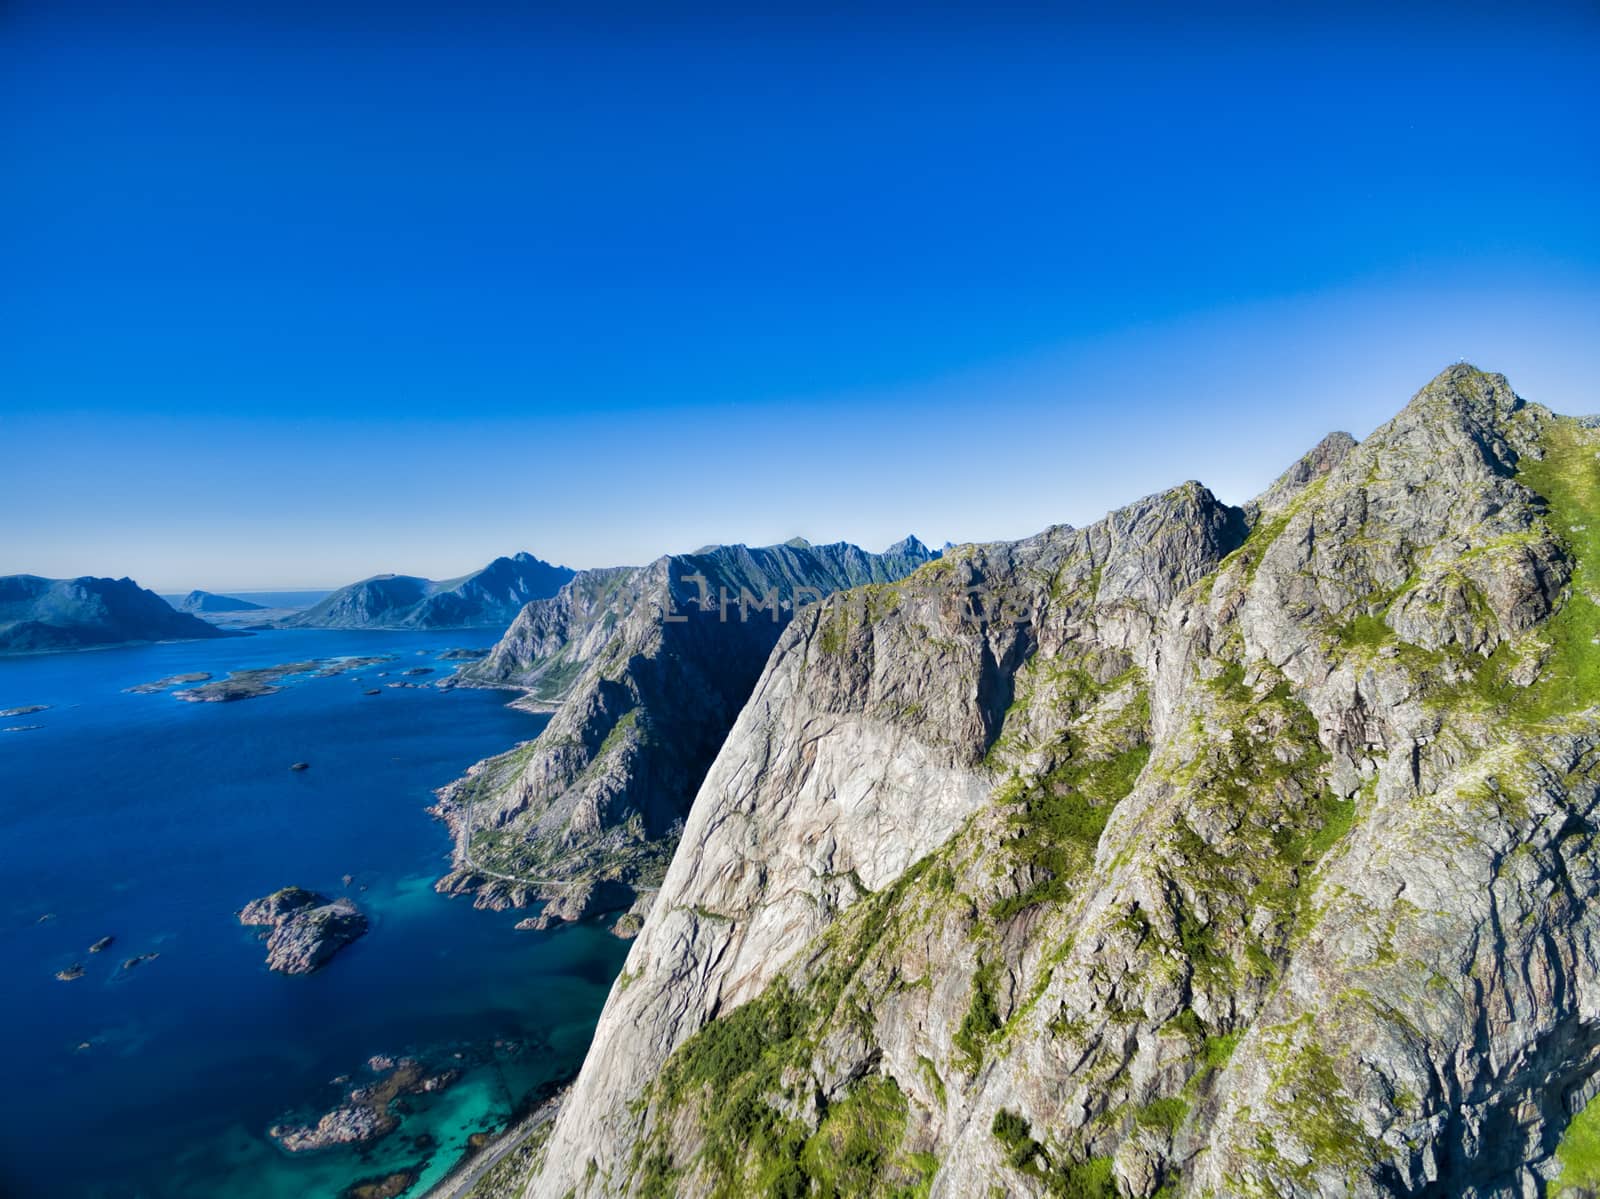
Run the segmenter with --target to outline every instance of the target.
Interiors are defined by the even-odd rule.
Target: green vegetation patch
[[[1020,1169],[1026,1167],[1044,1152],[1044,1146],[1031,1137],[1031,1124],[1025,1118],[1009,1109],[1000,1109],[995,1115],[991,1128],[992,1134],[1007,1150],[1008,1160],[1013,1167]]]
[[[1323,487],[1327,477],[1323,476],[1306,485],[1279,514],[1252,527],[1241,545],[1224,558],[1215,570],[1200,583],[1209,591],[1216,577],[1235,565],[1242,566],[1246,585],[1253,582],[1266,553],[1284,532],[1291,521]]]
[[[842,1101],[828,1108],[816,1130],[768,1193],[786,1196],[820,1195],[825,1196],[924,1193],[932,1178],[931,1159],[908,1160],[897,1151],[905,1133],[908,1109],[906,1100],[893,1078],[879,1076],[860,1081]]]
[[[659,1083],[660,1093],[670,1105],[678,1102],[691,1091],[706,1087],[716,1094],[725,1094],[744,1076],[755,1072],[774,1073],[786,1056],[784,1052],[806,1029],[810,1014],[786,979],[780,977],[755,999],[709,1022],[673,1053],[663,1069]],[[763,1072],[763,1064],[773,1068]]]
[[[831,1105],[814,1095],[822,1114],[815,1132],[782,1109],[785,1100],[798,1098],[783,1086],[784,1067],[808,1063],[814,1044],[805,1037],[809,1013],[785,980],[779,979],[758,998],[709,1023],[670,1057],[655,1094],[673,1108],[693,1099],[704,1141],[698,1160],[710,1178],[710,1196],[738,1199],[753,1195],[789,1199],[811,1196],[881,1195],[904,1199],[926,1194],[938,1164],[931,1156],[902,1151],[909,1108],[895,1079],[878,1075],[859,1081],[843,1099]],[[672,1163],[659,1128],[655,1138],[637,1153],[635,1175],[641,1194],[666,1196],[675,1194],[686,1167]]]
[[[674,1195],[688,1176],[715,1199],[751,1196],[882,1195],[903,1199],[926,1194],[937,1165],[933,1157],[903,1150],[907,1105],[897,1082],[884,1076],[867,1079],[831,1107],[818,1095],[800,1094],[821,1037],[840,1019],[869,1025],[871,998],[860,993],[860,976],[880,942],[896,936],[918,907],[910,892],[925,883],[921,893],[934,896],[941,858],[936,853],[916,863],[892,886],[864,896],[822,936],[816,974],[799,983],[780,976],[759,997],[712,1020],[672,1053],[644,1103],[656,1102],[674,1114],[659,1117],[652,1137],[637,1148],[632,1171],[644,1194]],[[701,1132],[701,1148],[691,1161],[672,1162],[666,1147],[682,1135],[686,1109]],[[814,1131],[794,1115],[813,1099],[820,1107],[820,1121]],[[929,1061],[925,1067],[942,1097],[943,1085]],[[643,1190],[645,1179],[658,1189]]]
[[[974,974],[969,1009],[956,1033],[952,1037],[953,1044],[960,1052],[963,1064],[968,1071],[976,1071],[981,1064],[988,1042],[1002,1025],[995,1001],[994,989],[997,967],[994,961],[981,966]]]
[[[1025,1117],[1007,1108],[996,1112],[991,1128],[992,1134],[1006,1149],[1008,1162],[1014,1168],[1043,1184],[1048,1194],[1064,1199],[1112,1199],[1117,1193],[1112,1177],[1112,1161],[1109,1157],[1091,1158],[1083,1162],[1053,1160],[1046,1146],[1033,1138],[1030,1124]]]
[[[1382,615],[1364,614],[1356,616],[1338,630],[1339,641],[1345,649],[1375,649],[1391,642],[1396,636]]]
[[[1567,417],[1554,421],[1543,436],[1544,459],[1522,458],[1517,479],[1548,501],[1548,523],[1576,560],[1569,598],[1546,625],[1551,651],[1538,680],[1527,692],[1524,714],[1536,718],[1588,708],[1600,694],[1600,646],[1594,642],[1600,634],[1600,607],[1592,597],[1600,594],[1600,457],[1600,431],[1585,428]]]
[[[995,802],[1015,808],[1010,821],[1015,833],[1006,844],[1015,869],[1027,869],[1035,879],[1026,889],[993,905],[990,915],[999,922],[1040,903],[1064,901],[1070,894],[1071,880],[1091,864],[1099,840],[1114,807],[1132,791],[1150,758],[1148,695],[1141,686],[1134,698],[1112,715],[1105,728],[1085,730],[1070,725],[1052,752],[1062,763],[1045,773],[1026,778],[1016,775],[998,790]],[[1104,689],[1126,684],[1126,674]]]
[[[1181,1098],[1170,1097],[1155,1100],[1138,1111],[1135,1118],[1138,1125],[1148,1128],[1163,1131],[1170,1135],[1181,1125],[1189,1110],[1189,1104]]]
[[[1552,1194],[1579,1196],[1600,1192],[1600,1096],[1596,1096],[1572,1118],[1563,1133],[1555,1154],[1561,1166],[1561,1173],[1552,1188]]]
[[[1350,1173],[1380,1158],[1384,1146],[1367,1132],[1352,1114],[1355,1105],[1341,1083],[1332,1059],[1319,1039],[1319,1032],[1312,1014],[1306,1013],[1290,1024],[1282,1026],[1276,1042],[1268,1047],[1267,1056],[1274,1065],[1274,1093],[1270,1103],[1293,1135],[1310,1152],[1310,1161],[1296,1165],[1281,1156],[1274,1145],[1260,1146],[1260,1156],[1273,1167],[1294,1177],[1302,1185],[1309,1185],[1315,1170],[1333,1167]]]
[[[1430,688],[1429,702],[1442,706],[1474,702],[1511,724],[1527,726],[1559,721],[1594,705],[1600,690],[1600,556],[1600,430],[1587,429],[1569,418],[1556,418],[1543,430],[1543,459],[1525,456],[1519,461],[1518,480],[1547,501],[1545,523],[1570,554],[1574,567],[1569,589],[1550,618],[1527,634],[1496,646],[1486,660],[1459,654],[1426,654],[1420,664],[1437,672],[1441,666],[1453,666],[1459,680]],[[1525,552],[1524,546],[1545,536],[1541,529],[1505,535],[1464,555],[1463,561],[1486,556]],[[1454,580],[1481,622],[1494,620],[1487,601],[1471,581],[1458,577]],[[1538,661],[1536,674],[1528,687],[1512,681],[1513,672],[1527,671],[1530,657]]]
[[[541,669],[532,689],[536,698],[552,700],[562,698],[585,669],[585,663],[565,656],[565,648],[557,657],[551,660]]]
[[[640,726],[640,708],[632,708],[620,717],[607,733],[595,753],[591,766],[602,761],[610,753],[628,739],[635,729],[639,729],[639,742],[641,746],[648,743],[648,737],[645,729]]]

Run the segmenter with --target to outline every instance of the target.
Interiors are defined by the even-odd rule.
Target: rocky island
[[[263,605],[230,596],[220,595],[201,590],[192,590],[176,606],[179,611],[191,613],[196,615],[261,611],[266,611]]]
[[[424,1161],[394,1172],[356,1180],[341,1191],[339,1199],[397,1199],[411,1189],[428,1163]]]
[[[281,690],[285,680],[299,676],[323,678],[336,676],[392,660],[394,655],[323,658],[231,671],[224,679],[173,691],[173,698],[192,703],[212,703],[231,702],[273,694]],[[211,679],[211,675],[201,672],[189,675],[177,675],[128,689],[140,693],[158,692],[172,685]]]
[[[213,677],[209,672],[199,671],[171,675],[149,682],[135,685],[124,689],[125,694],[156,694],[174,687],[207,682]]]
[[[270,969],[288,974],[309,974],[325,965],[334,955],[368,931],[368,922],[353,901],[342,897],[331,901],[321,895],[296,886],[290,886],[247,904],[237,915],[242,926],[267,927],[267,964]]]

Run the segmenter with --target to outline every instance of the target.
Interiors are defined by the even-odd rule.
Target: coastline
[[[520,1196],[527,1180],[537,1167],[537,1159],[570,1091],[570,1078],[557,1092],[541,1102],[528,1114],[512,1122],[477,1151],[461,1158],[442,1179],[422,1194],[418,1199],[512,1199]]]
[[[512,709],[493,691],[446,696],[433,687],[384,693],[388,702],[363,700],[356,683],[312,676],[249,704],[187,704],[126,689],[180,672],[212,672],[335,655],[394,654],[445,673],[440,648],[484,646],[493,634],[268,630],[254,638],[133,645],[114,654],[56,653],[6,659],[14,699],[61,708],[27,746],[8,751],[9,776],[25,791],[52,790],[53,804],[6,809],[14,919],[1,932],[13,969],[0,1005],[19,1034],[19,1068],[38,1081],[35,1101],[11,1126],[26,1149],[7,1162],[7,1193],[85,1196],[136,1187],[182,1199],[230,1193],[244,1199],[329,1195],[432,1159],[412,1195],[465,1168],[488,1172],[484,1150],[521,1123],[577,1066],[626,947],[600,927],[533,939],[513,932],[514,919],[452,903],[431,888],[451,849],[447,830],[424,812],[435,786],[536,731],[543,719]],[[277,1122],[325,1112],[355,1084],[333,1085],[369,1055],[469,1047],[466,1075],[452,1088],[412,1103],[393,1139],[298,1156],[280,1153],[263,1132]],[[263,966],[261,945],[232,916],[243,901],[294,880],[337,896],[345,873],[360,881],[373,932],[311,979],[278,979]],[[161,950],[161,959],[133,973],[84,948],[110,932],[134,950]],[[94,1155],[66,1155],[69,1126],[88,1120],[103,1130]],[[153,1112],[165,1128],[182,1129],[182,1160],[139,1126]],[[183,1080],[153,1097],[145,1074],[159,1055]],[[265,1085],[241,1095],[229,1071],[262,1072]],[[64,984],[55,973],[82,958],[85,978]],[[488,1054],[489,1041],[521,1042],[527,1052]],[[316,1005],[317,1021],[298,1019],[300,1004]]]

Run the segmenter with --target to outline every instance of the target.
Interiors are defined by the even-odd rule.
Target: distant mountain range
[[[219,629],[194,615],[177,611],[163,599],[128,578],[83,577],[61,580],[29,575],[0,576],[0,654],[81,648],[134,642],[215,638],[239,634]]]
[[[549,564],[525,552],[499,558],[474,574],[443,581],[393,574],[375,576],[336,590],[303,613],[280,622],[280,627],[362,629],[505,627],[528,602],[552,596],[577,573],[566,567]]]

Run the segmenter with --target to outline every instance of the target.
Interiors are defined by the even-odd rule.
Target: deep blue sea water
[[[448,862],[448,833],[424,812],[433,791],[476,760],[535,735],[544,719],[506,708],[503,692],[388,689],[365,696],[409,665],[453,669],[435,655],[451,647],[489,645],[491,633],[373,633],[300,630],[235,639],[0,659],[0,708],[49,703],[48,711],[0,721],[40,729],[0,733],[0,1032],[6,1078],[0,1090],[0,1193],[8,1196],[332,1199],[352,1181],[429,1161],[414,1196],[454,1164],[470,1133],[495,1127],[537,1086],[577,1066],[627,947],[598,925],[579,925],[542,933],[512,932],[518,913],[486,913],[430,890]],[[467,1068],[461,1081],[438,1096],[412,1098],[402,1128],[364,1155],[349,1149],[292,1158],[267,1139],[265,1129],[288,1116],[314,1117],[341,1096],[331,1079],[360,1073],[368,1055],[410,1053]],[[262,943],[233,915],[246,901],[290,883],[337,895],[345,873],[373,928],[316,975],[290,978],[266,971]],[[402,660],[351,675],[294,680],[280,693],[232,703],[200,705],[122,689],[173,674],[384,652]],[[53,974],[80,961],[86,977],[62,983]],[[106,934],[117,938],[110,951],[89,956],[87,946]],[[124,972],[124,959],[151,951],[160,957]]]

